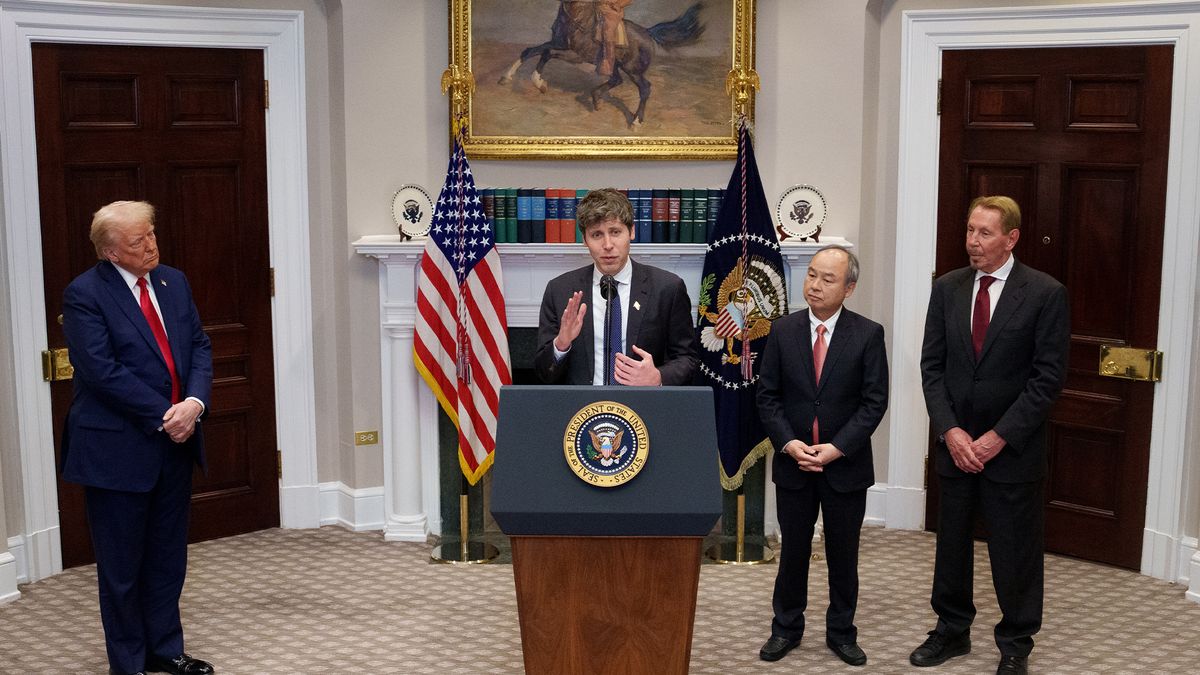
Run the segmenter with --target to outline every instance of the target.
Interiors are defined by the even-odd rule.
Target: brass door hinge
[[[942,98],[943,80],[939,78],[937,84],[937,92],[936,113],[939,117],[942,113]]]
[[[282,480],[282,454],[281,450],[277,450],[277,478]]]
[[[269,80],[264,80],[264,109],[269,110],[270,103],[269,102]]]
[[[46,350],[41,353],[43,373],[43,380],[47,382],[65,381],[73,379],[73,368],[69,359],[68,349],[64,347]]]
[[[270,281],[270,297],[274,298],[276,294],[275,287],[275,270],[272,266],[270,269],[269,267]]]

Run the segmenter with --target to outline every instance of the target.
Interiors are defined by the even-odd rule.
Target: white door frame
[[[315,528],[319,523],[316,465],[314,371],[312,335],[302,12],[10,0],[0,0],[0,208],[0,233],[5,251],[10,311],[8,322],[13,346],[21,480],[24,512],[23,531],[18,535],[29,581],[40,579],[62,570],[50,395],[37,366],[39,353],[47,348],[33,98],[31,44],[43,42],[263,49],[265,75],[271,82],[271,107],[267,114],[268,212],[271,263],[275,271],[277,293],[272,301],[276,428],[283,468],[280,492],[282,526]]]
[[[923,464],[929,426],[920,384],[919,359],[923,327],[928,298],[930,273],[935,267],[939,123],[935,108],[943,49],[1141,44],[1175,45],[1159,322],[1159,343],[1169,365],[1155,391],[1141,573],[1169,581],[1178,581],[1197,544],[1183,535],[1188,440],[1186,434],[1192,397],[1189,367],[1195,340],[1194,298],[1197,291],[1197,252],[1200,241],[1200,166],[1200,42],[1190,39],[1200,32],[1200,2],[1171,2],[946,11],[910,11],[903,14],[897,224],[896,275],[892,423],[889,438],[888,526],[914,528],[922,526],[924,513]]]

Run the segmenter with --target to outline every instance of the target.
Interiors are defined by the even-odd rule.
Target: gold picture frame
[[[451,132],[462,130],[463,147],[472,159],[729,159],[737,156],[737,119],[743,115],[752,123],[758,78],[755,72],[755,0],[590,0],[549,3],[544,0],[449,0],[450,65],[442,76],[442,91],[450,96]],[[604,75],[604,48],[611,47],[613,76]],[[620,10],[624,4],[624,20],[619,25],[602,13]],[[619,27],[615,34],[604,31],[606,19]],[[548,45],[551,58],[543,62],[540,48]]]

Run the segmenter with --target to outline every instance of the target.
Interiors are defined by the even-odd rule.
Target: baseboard
[[[14,601],[20,597],[20,592],[17,587],[18,580],[17,575],[17,559],[10,551],[0,552],[0,605]]]
[[[884,486],[887,490],[884,509],[885,515],[885,526],[892,529],[907,529],[914,530],[923,528],[926,504],[926,490],[921,488],[898,486]]]
[[[383,530],[384,496],[383,487],[353,489],[339,481],[320,483],[320,525],[337,525],[353,531]]]
[[[887,523],[887,516],[886,509],[888,489],[887,484],[878,483],[867,490],[867,500],[863,526],[874,527],[885,527]]]
[[[280,527],[299,529],[320,527],[320,485],[280,486]]]
[[[7,539],[7,551],[15,558],[16,564],[16,583],[20,584],[29,582],[28,562],[26,549],[25,538],[20,535],[11,537]]]
[[[1200,603],[1200,551],[1198,551],[1191,556],[1188,566],[1190,570],[1189,581],[1189,586],[1185,596],[1189,600]]]

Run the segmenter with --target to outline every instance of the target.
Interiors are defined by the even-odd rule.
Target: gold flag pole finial
[[[452,135],[457,136],[465,131],[467,124],[467,109],[469,100],[475,89],[475,83],[472,73],[456,64],[451,64],[443,73],[441,79],[441,90],[443,95],[450,93],[451,99],[451,129]]]
[[[748,118],[748,109],[753,93],[761,88],[759,76],[753,69],[741,67],[729,71],[726,81],[726,93],[733,98],[735,120]]]

